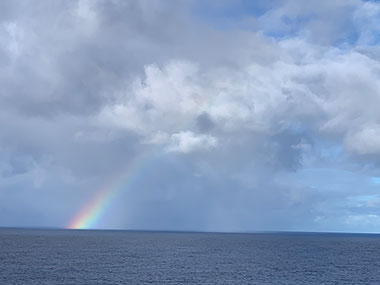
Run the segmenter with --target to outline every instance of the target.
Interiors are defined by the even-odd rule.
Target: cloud
[[[371,126],[366,126],[365,128],[347,136],[346,141],[348,148],[351,149],[359,154],[363,155],[372,154],[378,154],[380,151],[379,145],[380,141],[380,133],[379,126],[369,127]]]
[[[197,135],[190,131],[182,131],[182,132],[171,135],[171,142],[168,148],[169,151],[176,151],[180,152],[187,153],[194,150],[201,149],[207,149],[215,147],[217,144],[217,140],[215,137],[208,135]]]
[[[259,6],[238,2],[188,1],[82,1],[42,1],[37,5],[31,1],[2,1],[0,12],[0,61],[3,67],[0,72],[0,181],[0,225],[42,225],[63,226],[82,205],[103,185],[133,161],[147,153],[160,153],[146,160],[140,177],[124,191],[98,226],[126,228],[241,230],[270,229],[348,230],[358,228],[358,219],[369,221],[364,228],[373,229],[378,222],[369,208],[355,204],[350,197],[372,195],[376,188],[365,179],[379,174],[379,95],[380,55],[377,45],[378,3],[358,0],[311,3],[300,1],[270,1]],[[207,6],[209,10],[201,15],[199,8]]]

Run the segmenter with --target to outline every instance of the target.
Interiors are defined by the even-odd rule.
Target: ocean
[[[0,284],[179,284],[380,284],[380,235],[352,234],[288,233],[251,233],[243,234],[133,231],[8,229],[0,229]]]

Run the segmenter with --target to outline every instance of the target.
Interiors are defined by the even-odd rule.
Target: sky
[[[216,231],[317,231],[380,232],[380,26],[380,2],[355,0],[315,1],[291,0],[254,1],[170,0],[56,0],[2,0],[0,7],[0,227],[65,227],[82,228]]]

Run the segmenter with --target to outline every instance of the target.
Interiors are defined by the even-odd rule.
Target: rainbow
[[[133,184],[133,183],[148,165],[150,161],[154,160],[157,155],[156,150],[147,151],[138,156],[131,161],[128,166],[101,188],[97,190],[95,196],[84,206],[82,210],[78,212],[66,226],[69,229],[89,229],[93,228],[104,214],[115,197],[121,192]]]

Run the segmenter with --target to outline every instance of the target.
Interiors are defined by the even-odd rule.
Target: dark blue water
[[[109,231],[43,230],[0,229],[0,284],[145,284],[149,283],[162,284],[346,284],[380,284],[380,236],[375,235],[315,234],[236,234],[188,233]]]

